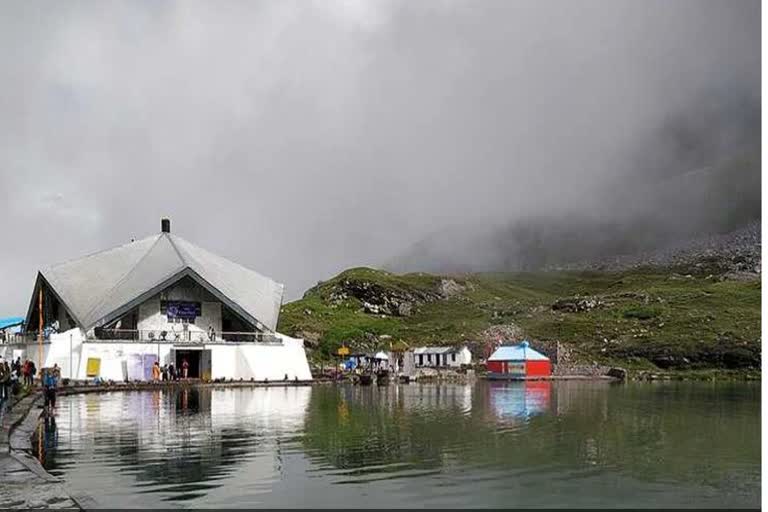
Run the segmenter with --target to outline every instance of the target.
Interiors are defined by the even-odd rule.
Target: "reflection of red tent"
[[[549,358],[533,349],[529,345],[528,341],[524,341],[517,345],[499,347],[488,359],[487,366],[489,374],[489,378],[518,378],[543,377],[551,375],[551,364]]]
[[[489,388],[491,406],[497,417],[501,419],[518,418],[525,418],[546,412],[550,404],[551,383],[547,381],[527,381],[525,382],[501,383],[490,383]]]

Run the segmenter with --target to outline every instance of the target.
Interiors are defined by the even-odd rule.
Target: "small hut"
[[[546,377],[551,375],[551,363],[549,358],[533,349],[526,340],[519,344],[499,347],[489,358],[487,362],[488,378],[500,379],[511,378],[516,379],[536,377]]]

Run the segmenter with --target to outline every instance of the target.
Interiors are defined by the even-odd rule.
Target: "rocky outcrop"
[[[444,298],[449,298],[460,294],[466,290],[466,287],[457,283],[454,279],[442,279],[439,287],[439,291],[440,295]]]
[[[440,290],[430,291],[415,289],[408,290],[389,287],[373,281],[350,279],[344,279],[334,286],[328,297],[329,303],[338,305],[353,298],[358,300],[362,305],[363,311],[370,314],[404,317],[412,315],[419,305],[435,301],[444,297],[445,290],[449,293],[457,293],[458,288],[464,289],[455,282],[441,286]]]
[[[618,368],[614,367],[614,368],[609,369],[607,373],[608,376],[616,378],[620,380],[626,380],[628,375],[626,370],[622,368]]]
[[[522,341],[524,338],[524,332],[519,326],[513,323],[509,323],[505,324],[495,325],[489,327],[481,333],[481,339],[485,342],[495,342],[502,341],[511,342]]]
[[[295,336],[299,338],[304,340],[304,344],[305,348],[311,349],[315,349],[319,344],[321,336],[319,333],[311,331],[306,331],[302,330],[295,333]]]

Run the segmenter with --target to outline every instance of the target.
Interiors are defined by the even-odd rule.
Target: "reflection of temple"
[[[132,466],[135,480],[174,484],[201,482],[201,492],[213,492],[214,485],[207,483],[222,476],[237,473],[251,477],[273,477],[281,459],[279,437],[285,435],[293,435],[303,423],[311,389],[307,387],[217,389],[189,387],[170,391],[160,390],[148,392],[100,394],[66,397],[59,409],[59,429],[69,442],[77,446],[85,459],[104,457],[106,452],[123,466]],[[46,463],[46,467],[55,467],[55,458]]]

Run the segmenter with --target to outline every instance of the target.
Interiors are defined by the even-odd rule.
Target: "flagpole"
[[[39,290],[39,299],[38,303],[39,315],[38,343],[39,371],[42,371],[43,367],[43,301],[43,296],[42,281]]]

